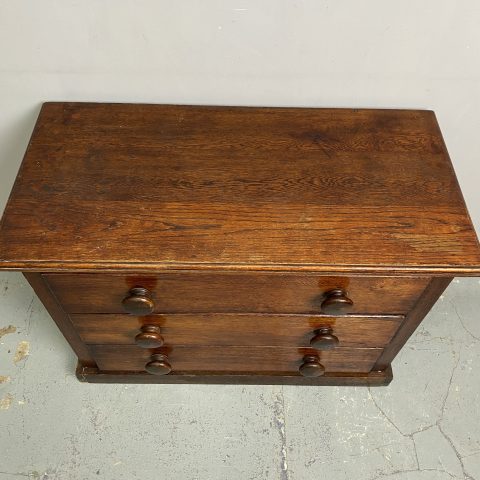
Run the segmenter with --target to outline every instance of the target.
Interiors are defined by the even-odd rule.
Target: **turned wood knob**
[[[310,341],[310,345],[314,348],[318,350],[328,350],[333,349],[339,345],[339,341],[338,337],[334,335],[331,327],[322,327],[315,331],[315,335]]]
[[[325,295],[326,297],[322,303],[321,306],[322,311],[328,314],[340,314],[348,312],[353,306],[353,301],[348,297],[344,289],[337,288],[329,291]]]
[[[303,376],[308,377],[316,377],[324,375],[325,369],[322,364],[321,364],[317,355],[305,355],[303,358],[303,364],[299,367],[299,371]]]
[[[129,295],[123,299],[122,304],[126,312],[131,314],[140,316],[145,315],[151,314],[154,309],[154,302],[149,291],[145,288],[141,287],[134,287],[129,291]]]
[[[165,375],[170,373],[172,369],[167,356],[163,354],[153,354],[149,362],[145,366],[145,370],[149,373],[153,375]]]
[[[139,346],[143,348],[155,348],[160,347],[164,344],[164,340],[161,334],[160,327],[155,325],[144,325],[140,328],[140,332],[135,337],[135,343]]]

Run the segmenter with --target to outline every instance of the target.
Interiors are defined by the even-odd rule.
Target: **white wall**
[[[4,205],[24,151],[41,102],[48,100],[79,100],[135,102],[258,105],[390,107],[413,107],[434,109],[437,114],[474,222],[480,232],[480,30],[480,1],[473,0],[170,0],[0,0],[0,209]]]

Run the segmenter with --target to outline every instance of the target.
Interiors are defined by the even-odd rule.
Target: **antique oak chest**
[[[391,362],[454,276],[480,275],[480,249],[433,111],[414,110],[263,108],[80,103],[45,103],[42,108],[2,220],[0,232],[0,269],[22,271],[78,357],[77,378],[87,382],[238,383],[282,383],[306,385],[387,385],[392,377]]]

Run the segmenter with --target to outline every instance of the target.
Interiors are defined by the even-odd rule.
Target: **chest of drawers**
[[[22,271],[79,358],[77,378],[88,382],[193,383],[279,383],[313,385],[387,385],[392,378],[391,362],[454,276],[480,274],[480,249],[434,114],[430,111],[220,107],[74,103],[48,103],[43,106],[2,219],[0,231],[0,269]]]

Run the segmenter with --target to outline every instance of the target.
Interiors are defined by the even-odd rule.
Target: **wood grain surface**
[[[45,281],[41,274],[33,272],[25,272],[24,275],[26,279],[47,310],[53,320],[77,356],[82,365],[90,367],[95,367],[95,363],[91,356],[89,349],[87,348],[73,324],[68,314],[52,293],[48,285]]]
[[[81,382],[100,383],[167,384],[230,384],[253,385],[279,385],[324,386],[358,386],[373,387],[386,386],[392,381],[392,370],[390,366],[383,371],[373,371],[366,373],[343,372],[327,373],[320,377],[305,377],[295,374],[281,376],[277,375],[231,374],[191,374],[187,373],[181,374],[173,374],[158,376],[151,375],[145,372],[128,372],[122,371],[104,372],[96,368],[87,367],[79,363],[76,372],[77,377]]]
[[[447,287],[453,278],[433,278],[426,289],[424,293],[420,298],[412,310],[408,314],[388,346],[383,351],[374,368],[379,370],[383,370],[387,368],[413,333]]]
[[[151,292],[155,312],[160,313],[260,312],[269,313],[320,313],[324,294],[332,289],[339,287],[346,289],[354,304],[349,313],[406,314],[414,305],[429,282],[429,278],[389,277],[342,277],[296,274],[262,273],[257,272],[229,274],[194,272],[190,273],[168,273],[151,276],[134,275],[130,276],[98,274],[48,274],[43,276],[63,306],[69,313],[125,313],[122,302],[132,287],[145,287]]]
[[[334,334],[338,337],[340,346],[367,347],[383,347],[390,341],[404,318],[395,316],[385,317],[338,317],[299,315],[208,314],[184,314],[152,315],[145,317],[137,317],[126,315],[90,315],[74,314],[69,317],[83,341],[88,344],[135,344],[134,340],[143,325],[159,325],[162,337],[167,345],[212,345],[239,346],[243,345],[262,346],[309,346],[316,330],[321,327],[331,326]]]
[[[41,270],[112,270],[138,271],[177,268],[335,271],[464,275],[480,273],[480,249],[433,112],[416,110],[380,110],[219,107],[74,103],[46,103],[41,112],[6,210],[0,232],[0,267],[6,269]]]
[[[305,354],[318,355],[327,372],[369,372],[382,351],[377,348],[365,348],[361,349],[343,348],[322,352],[306,348],[292,348],[262,347],[250,346],[246,347],[220,346],[176,346],[157,348],[155,352],[166,353],[172,368],[172,373],[187,373],[205,374],[209,373],[222,374],[243,373],[264,375],[272,374],[285,375],[299,374],[298,369]],[[107,371],[143,371],[153,352],[136,346],[118,345],[89,345],[90,349],[100,370]]]

